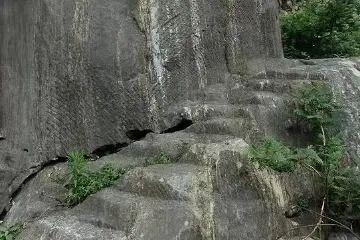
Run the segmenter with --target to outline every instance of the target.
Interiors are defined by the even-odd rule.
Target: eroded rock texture
[[[247,146],[268,134],[296,145],[306,143],[306,136],[290,130],[291,124],[285,102],[289,93],[300,86],[316,81],[329,81],[344,102],[349,146],[353,153],[359,153],[359,105],[358,101],[360,76],[359,60],[288,61],[283,59],[277,17],[279,5],[276,0],[76,0],[1,0],[0,5],[0,66],[1,71],[0,124],[2,136],[0,140],[0,211],[6,223],[28,222],[27,228],[18,238],[30,240],[76,240],[123,239],[166,240],[237,239],[241,240],[268,239],[296,239],[307,232],[290,230],[301,224],[313,224],[315,220],[303,213],[291,219],[285,218],[285,213],[299,197],[316,198],[317,187],[313,176],[299,173],[281,175],[259,169],[247,159]],[[89,168],[96,169],[109,163],[116,167],[124,167],[132,169],[112,187],[91,196],[84,202],[72,209],[63,208],[65,189],[58,180],[67,175],[64,163],[49,162],[57,156],[62,156],[68,151],[81,149],[88,153],[103,145],[123,146],[132,139],[137,139],[139,131],[130,130],[145,130],[146,138],[132,143],[117,153],[105,156],[89,164]],[[173,160],[173,164],[145,166],[146,159],[164,151]],[[173,128],[185,118],[194,124]]]
[[[328,75],[336,80],[334,73],[342,74],[357,82],[356,60],[320,60],[305,64],[295,61],[284,61],[281,68],[275,68],[247,77],[233,75],[225,83],[208,86],[201,92],[203,96],[202,100],[186,100],[168,108],[164,115],[164,121],[173,121],[181,116],[193,121],[192,125],[178,132],[162,134],[151,133],[144,139],[131,144],[115,154],[108,155],[88,164],[91,169],[98,169],[106,164],[131,169],[125,176],[112,187],[91,196],[84,202],[72,209],[67,209],[60,205],[65,195],[65,189],[56,179],[66,174],[62,164],[47,168],[26,184],[23,189],[13,200],[13,205],[5,219],[6,223],[29,222],[25,231],[20,235],[19,239],[60,239],[229,239],[247,240],[254,239],[279,239],[296,240],[307,234],[311,229],[296,228],[300,225],[313,224],[317,219],[303,211],[289,218],[287,213],[301,197],[317,199],[316,177],[301,171],[290,174],[277,174],[271,171],[260,170],[247,159],[248,144],[258,141],[267,133],[296,145],[303,144],[306,139],[300,132],[290,131],[289,114],[285,106],[287,95],[305,84],[321,81],[329,81]],[[172,164],[144,166],[145,160],[162,152],[166,153],[173,161]],[[344,235],[338,234],[331,235],[333,239],[340,239]],[[347,121],[349,127],[356,129],[356,125],[351,121]],[[349,99],[349,95],[341,95],[345,99]]]
[[[181,99],[193,98],[194,91],[216,83],[223,83],[227,73],[244,71],[249,67],[253,67],[252,61],[263,61],[266,57],[281,57],[281,49],[276,19],[278,9],[275,1],[201,1],[121,0],[92,1],[84,0],[67,0],[57,1],[49,0],[17,1],[3,0],[1,4],[1,26],[2,45],[1,49],[2,85],[2,128],[8,140],[21,149],[27,148],[31,152],[40,152],[47,157],[54,157],[54,153],[62,153],[70,148],[83,148],[89,150],[105,143],[125,140],[124,131],[136,128],[159,130],[163,127],[159,123],[164,107]],[[259,62],[257,68],[263,67]]]
[[[151,0],[1,0],[0,5],[0,27],[1,45],[0,49],[1,87],[1,130],[7,141],[2,142],[1,180],[2,186],[0,191],[4,195],[10,184],[11,193],[23,179],[43,163],[74,149],[82,149],[87,152],[105,144],[127,141],[126,131],[134,129],[149,129],[160,132],[176,123],[161,121],[166,107],[181,100],[199,98],[201,94],[194,95],[194,91],[203,89],[209,85],[224,82],[228,73],[244,73],[251,70],[265,68],[265,59],[281,57],[282,53],[277,23],[278,3],[274,0],[215,0],[207,1],[191,0],[181,1]]]

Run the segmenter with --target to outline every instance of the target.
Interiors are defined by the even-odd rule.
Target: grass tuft
[[[109,165],[107,165],[98,171],[93,172],[87,169],[86,165],[86,161],[82,152],[72,152],[67,155],[68,162],[69,176],[69,180],[66,186],[68,190],[66,197],[66,201],[67,205],[72,206],[78,204],[84,200],[90,195],[95,193],[104,188],[109,187],[126,172],[124,169],[116,169]]]

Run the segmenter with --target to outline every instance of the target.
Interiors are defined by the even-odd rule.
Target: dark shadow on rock
[[[129,143],[117,143],[113,144],[108,144],[100,147],[94,150],[91,154],[91,155],[95,155],[98,158],[111,154],[118,152],[123,148],[129,145],[127,144]]]
[[[189,127],[193,124],[193,121],[191,120],[187,120],[189,119],[182,118],[180,122],[175,126],[163,131],[163,132],[160,133],[162,134],[169,133],[173,133],[175,132],[184,130]]]
[[[126,136],[130,139],[134,141],[138,141],[144,138],[145,138],[148,133],[152,133],[153,131],[149,129],[142,130],[136,129],[132,129],[134,130],[130,130],[126,132]]]

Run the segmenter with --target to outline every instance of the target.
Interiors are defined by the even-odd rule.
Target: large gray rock
[[[318,220],[304,212],[295,214],[290,220],[285,213],[294,207],[299,198],[317,199],[317,178],[300,170],[291,174],[280,174],[267,170],[261,170],[247,159],[247,144],[255,142],[267,134],[294,144],[304,144],[306,137],[297,132],[288,131],[289,115],[285,102],[290,91],[314,81],[328,81],[317,68],[321,66],[322,71],[326,73],[340,69],[349,69],[340,76],[348,76],[350,81],[357,82],[357,69],[356,60],[343,60],[319,61],[319,65],[297,62],[286,62],[290,67],[273,68],[246,78],[234,75],[216,92],[212,86],[204,90],[207,101],[186,101],[170,106],[167,110],[163,122],[170,121],[178,116],[183,116],[194,121],[193,125],[180,132],[161,134],[149,134],[145,139],[131,144],[119,152],[89,163],[90,169],[97,169],[109,163],[117,167],[129,168],[129,172],[111,188],[90,196],[87,200],[73,209],[66,209],[56,206],[53,198],[47,198],[37,193],[47,191],[51,196],[64,195],[61,185],[52,183],[51,174],[55,168],[46,168],[25,186],[13,200],[13,205],[5,219],[6,223],[28,222],[27,227],[20,237],[20,240],[29,235],[47,240],[52,238],[65,239],[69,238],[92,239],[103,233],[107,239],[188,239],[237,239],[241,240],[260,239],[302,239],[311,230],[299,227],[313,224]],[[145,166],[146,159],[160,153],[165,153],[173,160],[173,164]],[[357,125],[347,120],[347,129],[356,129]],[[356,150],[358,140],[350,141],[350,149]],[[350,117],[354,108],[348,105],[345,111]],[[93,227],[93,232],[82,235],[82,231],[89,231]],[[348,103],[348,95],[341,95]]]
[[[277,24],[278,4],[276,0],[217,0],[205,1],[194,0],[178,1],[154,0],[1,0],[0,5],[0,56],[1,106],[0,131],[7,139],[0,144],[8,146],[12,158],[9,168],[1,166],[1,182],[5,188],[15,188],[32,173],[29,169],[38,169],[40,164],[74,149],[80,149],[89,152],[100,146],[111,143],[128,141],[125,132],[136,128],[160,131],[177,123],[163,120],[168,106],[183,100],[200,98],[204,95],[199,93],[208,85],[224,82],[229,73],[244,73],[264,68],[268,59],[282,57],[279,28]],[[12,191],[1,190],[0,210]],[[5,162],[6,153],[1,151],[1,163]],[[21,156],[13,152],[26,150]],[[10,181],[16,177],[23,180]]]
[[[268,98],[267,101],[271,105],[266,109],[262,109],[258,114],[258,121],[267,124],[267,128],[271,134],[280,135],[284,138],[286,134],[283,126],[286,121],[286,107],[282,102],[290,92],[293,92],[300,87],[311,82],[320,82],[327,83],[332,87],[336,100],[342,107],[340,126],[343,130],[349,152],[355,163],[360,164],[358,157],[360,154],[360,114],[359,116],[360,103],[359,99],[360,95],[360,58],[354,58],[352,59],[329,59],[301,61],[296,60],[292,61],[288,60],[284,61],[280,61],[278,65],[274,65],[272,68],[257,74],[249,80],[245,81],[245,87],[234,87],[237,96],[242,96],[249,91],[245,89],[250,88],[261,94],[265,93],[273,95],[272,100]],[[287,140],[291,141],[288,136]]]
[[[2,110],[1,127],[8,141],[14,144],[16,148],[37,152],[48,158],[72,149],[80,148],[91,150],[98,146],[126,139],[124,132],[137,127],[158,130],[158,124],[165,106],[178,100],[193,97],[193,89],[201,89],[208,85],[224,81],[226,75],[229,71],[227,64],[236,72],[241,68],[254,66],[247,61],[262,61],[267,58],[281,57],[281,48],[276,21],[278,6],[276,1],[215,1],[205,2],[192,0],[186,1],[146,1],[114,0],[98,1],[66,0],[10,1],[6,0],[1,2],[1,28],[2,44],[1,48]],[[235,61],[241,61],[241,67],[238,63],[231,64]]]
[[[197,240],[204,239],[237,239],[241,240],[264,239],[276,239],[287,234],[292,227],[302,223],[301,218],[287,219],[284,213],[299,196],[315,197],[316,185],[312,185],[312,177],[302,173],[280,175],[270,171],[260,170],[247,159],[247,144],[241,139],[230,138],[222,141],[202,142],[191,142],[177,163],[134,168],[112,187],[90,196],[82,203],[72,209],[56,208],[54,199],[61,199],[62,186],[55,182],[53,177],[65,176],[61,165],[44,170],[26,186],[14,200],[14,206],[7,215],[6,223],[27,222],[26,229],[20,234],[19,239],[72,239],[95,239],[103,233],[102,239],[142,239],[146,240],[169,239]],[[137,147],[129,147],[124,149],[127,155],[133,152],[133,158],[143,158],[137,154]],[[114,154],[118,162],[122,162],[121,154]],[[98,161],[110,161],[107,156]],[[162,142],[160,149],[170,143]]]
[[[328,81],[339,93],[339,101],[344,101],[348,147],[354,155],[359,153],[359,101],[360,61],[356,59],[342,60],[291,61],[283,60],[278,22],[278,0],[184,0],[28,0],[1,0],[0,5],[0,116],[0,148],[0,210],[6,223],[28,223],[18,239],[38,240],[142,239],[146,240],[171,239],[191,240],[210,239],[268,240],[277,239],[296,239],[307,234],[307,230],[289,231],[301,225],[313,224],[316,220],[305,214],[288,220],[284,214],[296,202],[298,197],[315,198],[318,190],[314,176],[301,172],[282,174],[260,169],[246,158],[248,146],[268,134],[296,145],[306,144],[307,136],[298,132],[291,132],[286,99],[290,91],[313,81]],[[81,149],[88,153],[98,147],[111,143],[130,142],[126,133],[134,129],[147,129],[156,132],[118,152],[87,164],[93,171],[109,163],[116,167],[128,168],[129,172],[112,187],[91,196],[72,210],[58,203],[64,200],[65,188],[51,176],[67,177],[63,164],[47,167],[48,162],[69,151]],[[163,152],[167,153],[174,163],[166,165],[145,166],[146,160]],[[181,133],[156,134],[176,125],[183,117],[195,123]]]

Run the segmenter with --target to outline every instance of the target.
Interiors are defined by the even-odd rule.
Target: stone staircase
[[[264,80],[250,80],[241,83],[238,87],[230,88],[224,84],[211,86],[199,94],[201,101],[187,101],[170,108],[167,114],[168,119],[180,117],[193,120],[192,126],[174,133],[160,134],[149,133],[144,140],[135,142],[118,152],[88,163],[91,169],[98,169],[107,164],[117,167],[131,169],[115,185],[89,197],[82,203],[71,209],[62,208],[54,196],[64,196],[64,189],[60,184],[50,180],[49,175],[65,175],[65,166],[61,164],[45,170],[33,179],[14,200],[14,206],[4,220],[9,223],[30,222],[20,236],[17,240],[133,240],[200,240],[205,239],[247,240],[278,239],[292,224],[283,215],[284,202],[290,201],[291,192],[306,192],[304,188],[294,189],[281,183],[286,177],[280,179],[259,171],[247,161],[246,152],[248,144],[260,140],[268,130],[266,125],[261,126],[257,114],[265,110],[272,111],[281,100],[280,94],[288,90],[287,82]],[[174,163],[143,167],[147,159],[160,153],[166,153]],[[48,197],[41,197],[43,193]]]

